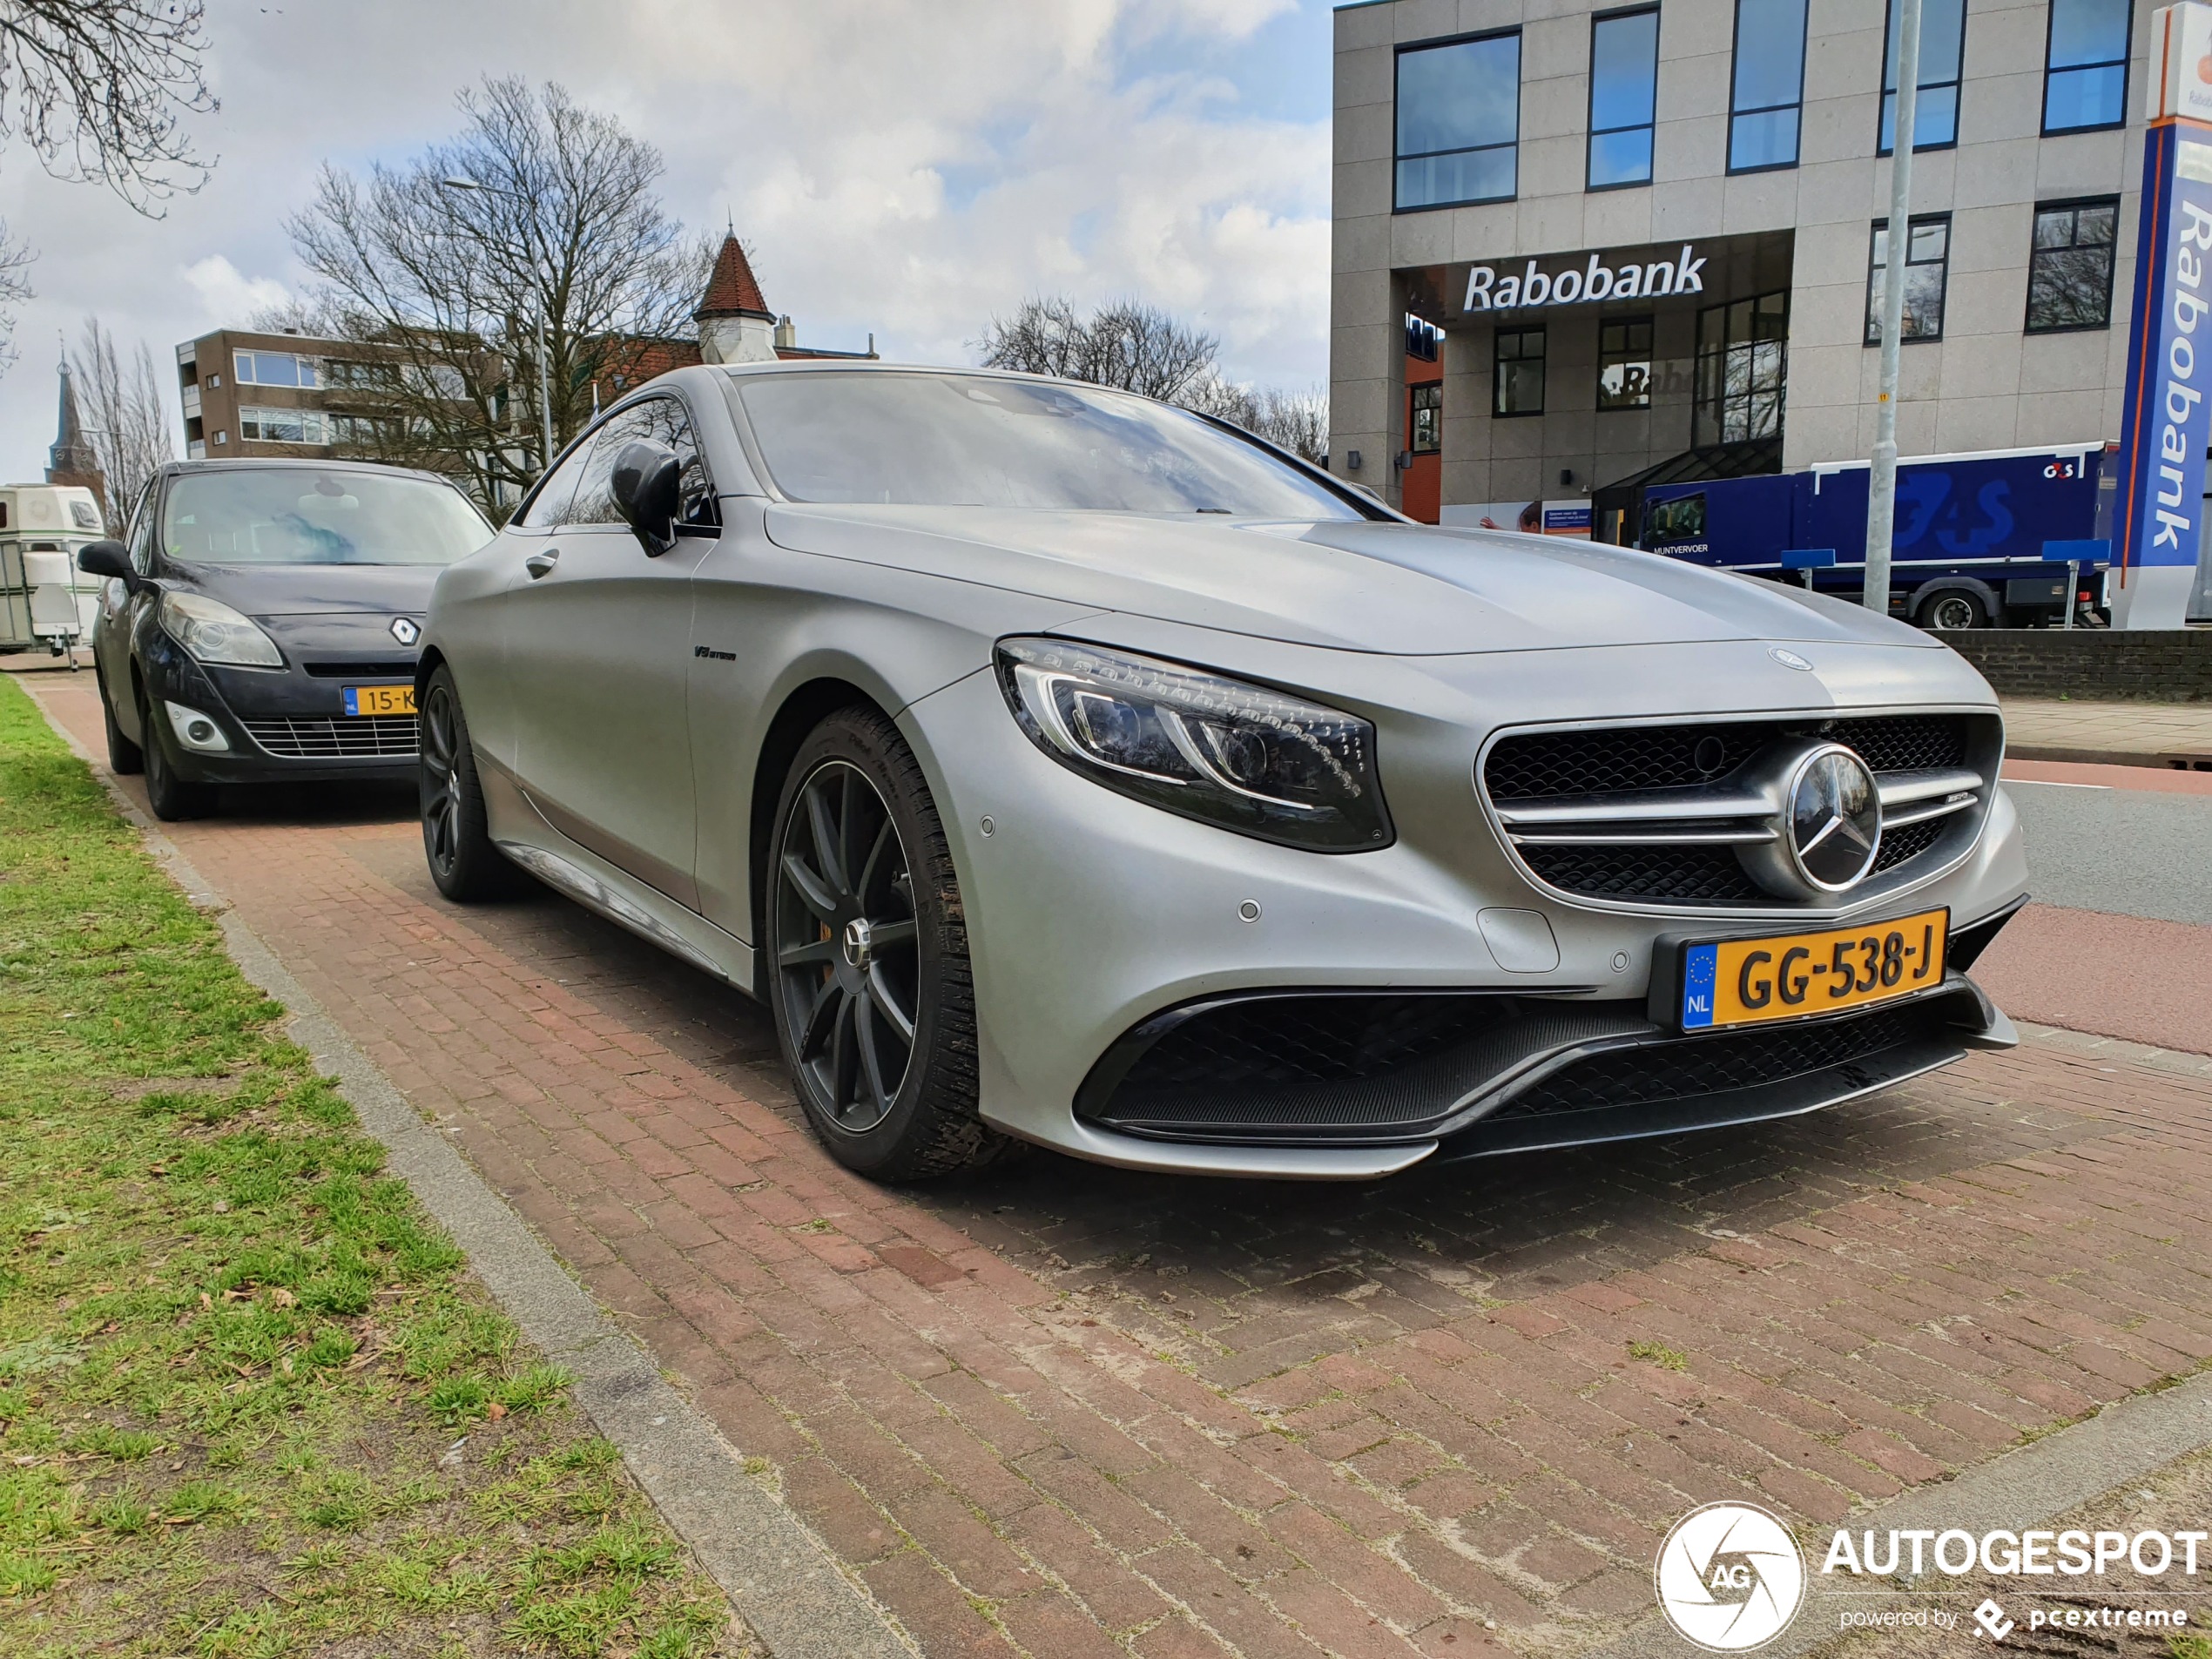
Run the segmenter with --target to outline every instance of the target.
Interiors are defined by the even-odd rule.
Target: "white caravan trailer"
[[[0,486],[0,655],[41,648],[58,654],[89,637],[103,583],[76,570],[77,553],[84,546],[107,535],[96,498],[88,488],[37,483]]]

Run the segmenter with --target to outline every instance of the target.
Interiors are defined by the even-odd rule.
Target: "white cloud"
[[[1234,374],[1302,387],[1325,377],[1329,184],[1326,15],[1317,1],[1184,0],[936,0],[898,6],[861,0],[637,0],[617,10],[596,0],[386,0],[368,10],[213,0],[212,74],[224,107],[193,130],[220,163],[206,188],[148,223],[93,188],[53,184],[17,152],[0,153],[0,212],[43,252],[17,336],[24,360],[0,384],[0,435],[22,472],[50,441],[53,333],[95,310],[127,343],[143,336],[156,351],[248,314],[303,286],[280,222],[307,199],[316,167],[401,158],[454,130],[453,92],[481,74],[556,79],[659,145],[670,163],[663,193],[672,212],[704,230],[731,219],[753,248],[765,292],[813,344],[858,346],[871,330],[887,355],[961,361],[989,319],[1033,292],[1065,292],[1087,303],[1133,293],[1164,305],[1218,334]],[[1285,113],[1285,58],[1307,96]]]

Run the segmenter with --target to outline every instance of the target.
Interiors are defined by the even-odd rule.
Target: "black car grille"
[[[1253,1000],[1224,1007],[1183,1022],[1150,1046],[1124,1081],[1134,1089],[1236,1088],[1256,1083],[1290,1084],[1364,1078],[1428,1056],[1461,1041],[1498,1018],[1496,999],[1433,995],[1304,996]]]
[[[1569,829],[1602,828],[1617,798],[1682,790],[1686,819],[1697,796],[1735,788],[1746,767],[1777,745],[1812,740],[1835,741],[1856,751],[1879,779],[1915,772],[1972,770],[1993,777],[1998,734],[1990,717],[1942,713],[1841,718],[1774,719],[1508,734],[1494,745],[1483,764],[1480,781],[1491,802],[1507,817],[1516,853],[1536,878],[1561,893],[1650,907],[1775,908],[1791,904],[1755,882],[1730,846],[1698,840],[1694,831],[1722,825],[1676,824],[1678,839],[1666,839],[1668,826],[1656,822],[1642,831],[1583,840],[1525,831],[1509,821],[1513,810],[1561,802],[1588,803],[1591,823]],[[1887,827],[1871,879],[1903,872],[1925,855],[1944,856],[1972,839],[1986,793],[1971,810]]]
[[[300,717],[243,720],[249,736],[266,752],[279,758],[307,759],[372,758],[413,759],[418,752],[417,721],[412,714],[350,718]]]
[[[1947,1015],[1936,1008],[1886,1009],[1821,1023],[1713,1035],[1597,1055],[1572,1062],[1523,1090],[1482,1121],[1494,1123],[1528,1116],[1694,1099],[1736,1089],[1770,1087],[1797,1077],[1860,1061],[1930,1035],[1944,1026]]]
[[[1876,772],[1966,765],[1969,749],[1972,716],[1931,715],[1801,722],[1770,721],[1545,732],[1507,736],[1494,745],[1484,765],[1483,782],[1494,801],[1571,798],[1716,784],[1779,738],[1792,735],[1824,738],[1854,748]]]

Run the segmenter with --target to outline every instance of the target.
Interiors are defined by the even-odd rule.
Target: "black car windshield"
[[[309,466],[239,469],[184,474],[171,486],[164,515],[162,544],[165,555],[182,561],[231,563],[442,565],[455,562],[493,539],[490,526],[459,491],[443,482],[390,474]]]
[[[738,377],[738,394],[776,486],[788,497],[804,502],[1022,508],[1175,514],[1210,512],[1275,518],[1358,520],[1364,516],[1332,489],[1272,455],[1190,414],[1143,398],[1090,387],[949,373],[806,371]]]

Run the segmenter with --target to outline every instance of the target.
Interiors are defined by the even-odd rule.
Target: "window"
[[[1409,448],[1414,455],[1435,454],[1440,452],[1440,421],[1442,404],[1442,387],[1439,381],[1413,386],[1410,391],[1411,415]]]
[[[1693,494],[1656,503],[1651,507],[1647,516],[1646,542],[1676,542],[1703,538],[1706,533],[1707,495],[1702,490]]]
[[[373,450],[388,450],[399,445],[405,429],[403,422],[394,417],[333,413],[327,421],[332,443]]]
[[[287,352],[237,350],[233,354],[235,378],[242,385],[315,388],[320,384],[315,360]],[[211,386],[219,384],[219,381],[211,379]]]
[[[623,448],[639,440],[658,443],[675,452],[682,462],[680,525],[704,529],[718,526],[718,509],[685,409],[673,396],[654,396],[616,412],[601,425],[591,442],[589,460],[580,472],[571,502],[561,516],[563,525],[621,525],[623,521],[612,497],[612,473]]]
[[[395,391],[401,383],[398,365],[387,361],[334,359],[323,365],[327,385],[334,388],[384,391]]]
[[[1652,342],[1654,325],[1650,317],[1601,320],[1599,333],[1600,353],[1596,408],[1600,410],[1643,409],[1650,407]]]
[[[1443,331],[1436,326],[1409,313],[1405,318],[1406,355],[1411,358],[1431,362],[1438,361]]]
[[[1966,0],[1924,0],[1915,116],[1914,151],[1948,147],[1956,145]],[[1891,0],[1885,30],[1885,89],[1878,137],[1879,154],[1893,152],[1902,0]]]
[[[1652,178],[1659,12],[1650,9],[1594,17],[1592,25],[1587,187],[1595,190],[1649,184]]]
[[[1771,438],[1781,435],[1785,387],[1788,291],[1778,291],[1699,312],[1693,418],[1693,445],[1699,446]]]
[[[576,444],[547,476],[541,481],[514,522],[522,528],[548,529],[561,523],[566,508],[575,496],[578,479],[589,461],[592,446],[589,438]]]
[[[239,410],[241,437],[245,440],[320,445],[331,442],[327,417],[321,410],[245,407]]]
[[[2047,134],[2124,125],[2126,85],[2130,43],[2130,7],[2128,0],[2050,0],[2042,131]]]
[[[1544,409],[1546,332],[1543,327],[1519,328],[1500,327],[1495,331],[1494,352],[1494,413],[1500,416],[1541,415]]]
[[[1806,27],[1806,0],[1737,0],[1728,171],[1738,172],[1794,166],[1797,162]]]
[[[2030,261],[2026,333],[2047,333],[2109,327],[2119,203],[2115,196],[2092,200],[2039,206],[2035,212]]]
[[[219,429],[215,435],[214,441],[217,445],[225,445],[227,442],[227,431],[224,429]]]
[[[1906,252],[1905,305],[1901,339],[1905,341],[1941,340],[1947,273],[1949,214],[1914,216],[1909,223],[1909,245]],[[1881,314],[1889,239],[1886,219],[1874,223],[1871,244],[1865,345],[1880,344]]]
[[[1516,194],[1521,41],[1517,31],[1399,51],[1397,58],[1395,208],[1399,211],[1467,203],[1509,199]]]

